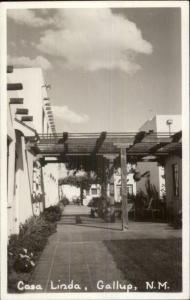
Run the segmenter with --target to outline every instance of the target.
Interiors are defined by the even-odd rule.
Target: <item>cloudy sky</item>
[[[33,9],[9,10],[7,19],[8,45],[8,61],[18,67],[24,67],[39,66],[43,68],[46,81],[51,84],[50,96],[54,112],[57,132],[67,131],[74,132],[125,131],[136,131],[147,119],[156,114],[181,114],[181,76],[180,71],[181,67],[180,30],[180,10],[176,8],[117,8],[113,9],[105,8],[90,9],[80,8],[66,9]]]

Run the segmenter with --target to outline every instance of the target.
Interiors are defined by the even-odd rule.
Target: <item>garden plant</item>
[[[20,225],[19,234],[14,234],[9,237],[8,248],[8,288],[9,292],[13,292],[17,291],[17,282],[22,279],[26,284],[29,279],[32,271],[33,271],[37,261],[47,242],[49,237],[52,233],[56,232],[56,221],[60,220],[61,216],[61,208],[57,205],[47,207],[44,211],[40,216],[33,216],[27,220],[25,223]]]

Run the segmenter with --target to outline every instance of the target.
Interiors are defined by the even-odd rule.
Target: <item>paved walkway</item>
[[[107,283],[112,282],[117,280],[121,283],[129,284],[122,273],[117,267],[112,256],[104,244],[104,240],[150,238],[167,238],[180,237],[181,231],[172,230],[167,224],[142,223],[130,222],[128,232],[121,232],[121,223],[106,223],[99,219],[95,219],[89,218],[89,208],[77,206],[67,206],[60,222],[58,223],[57,232],[50,237],[49,241],[42,254],[32,276],[31,281],[32,284],[41,284],[43,290],[40,292],[89,292],[106,291],[103,289],[97,290],[97,284],[100,279]],[[68,285],[73,282],[80,285],[81,290],[73,289],[68,289],[58,288],[58,285],[64,284]],[[81,215],[82,223],[76,225],[76,215]]]

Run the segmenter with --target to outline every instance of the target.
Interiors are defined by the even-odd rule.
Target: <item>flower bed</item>
[[[48,238],[52,233],[56,232],[56,223],[61,217],[61,209],[57,206],[51,206],[44,211],[40,216],[34,216],[28,219],[25,223],[20,226],[20,230],[18,235],[11,235],[9,240],[8,247],[8,288],[9,292],[18,292],[16,285],[18,281],[22,279],[25,282],[27,282],[30,276],[30,274],[33,270],[36,264],[38,258],[45,246],[48,240]]]

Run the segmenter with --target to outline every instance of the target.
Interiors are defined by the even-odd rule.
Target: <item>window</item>
[[[172,165],[173,175],[173,186],[174,196],[179,196],[179,168],[178,164],[174,164]]]

